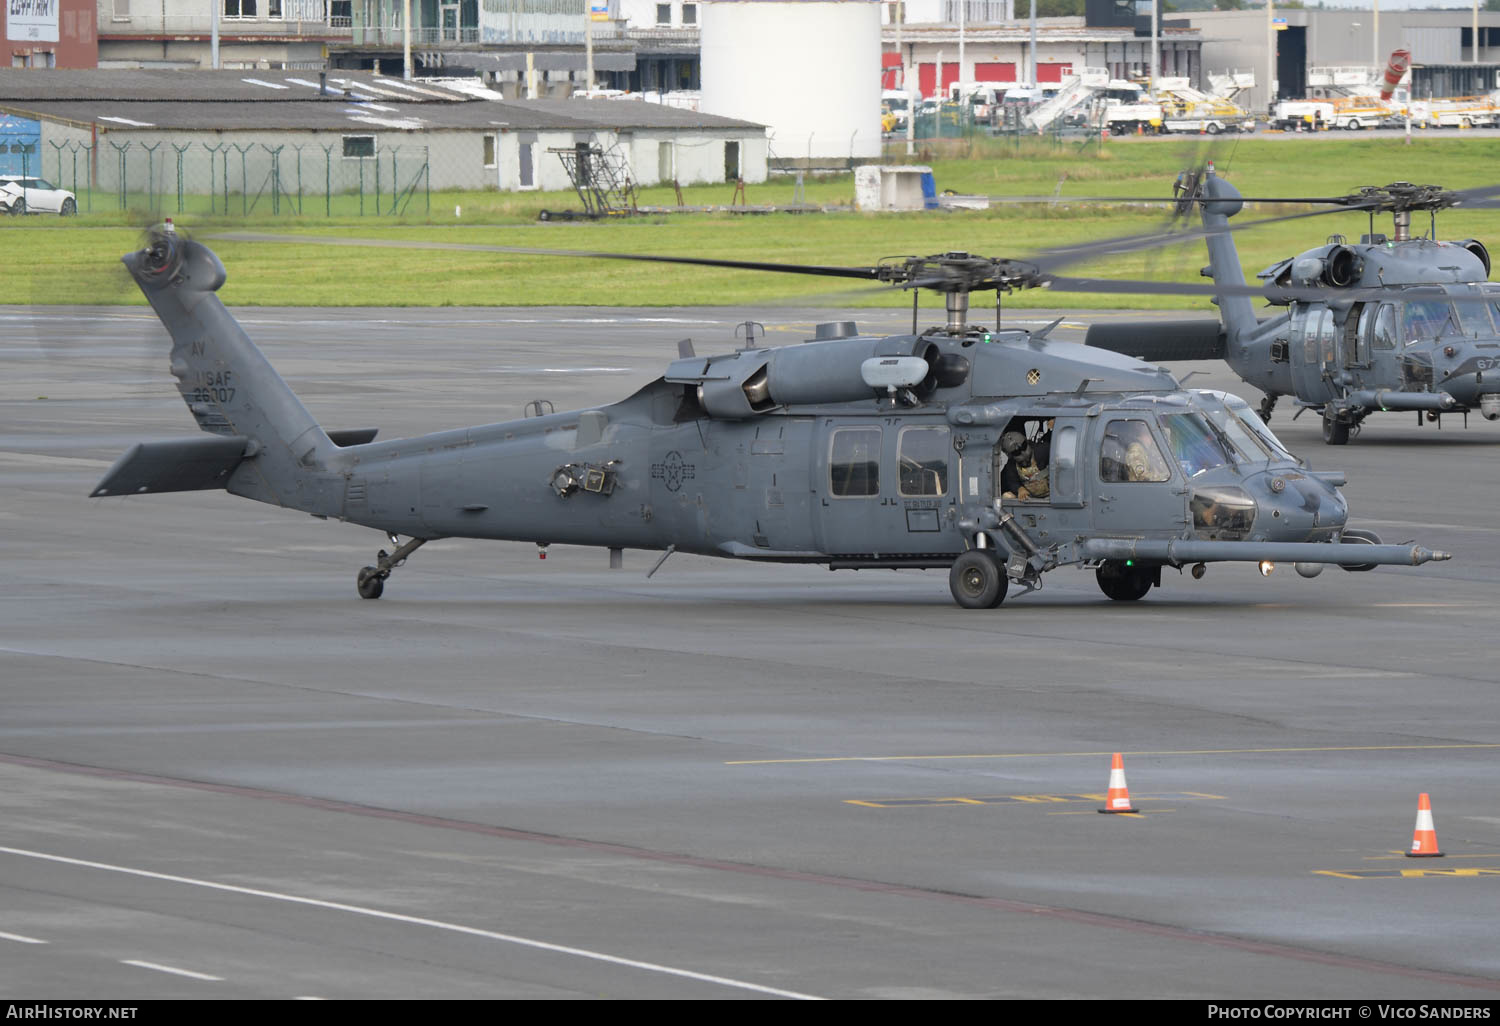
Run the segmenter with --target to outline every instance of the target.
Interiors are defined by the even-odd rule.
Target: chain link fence
[[[122,143],[106,137],[95,143],[47,140],[30,154],[20,153],[24,175],[44,178],[54,186],[74,193],[78,211],[147,210],[160,215],[179,214],[246,217],[253,215],[380,217],[429,214],[431,210],[431,166],[428,146],[375,146],[373,138],[319,143],[214,143],[132,138]],[[11,145],[3,136],[0,145]]]

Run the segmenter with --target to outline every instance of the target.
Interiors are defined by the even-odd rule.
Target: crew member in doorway
[[[1020,430],[1008,430],[1001,436],[1000,447],[1008,459],[1001,472],[1002,497],[1021,500],[1034,499],[1046,499],[1050,493],[1047,470],[1050,453],[1050,435],[1044,435],[1035,441],[1029,439]]]

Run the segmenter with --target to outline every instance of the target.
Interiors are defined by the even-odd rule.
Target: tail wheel
[[[359,571],[357,577],[357,591],[362,599],[379,599],[383,592],[384,581],[378,569],[372,566],[366,566]]]
[[[973,609],[996,608],[1002,603],[1008,590],[1008,580],[1000,563],[989,551],[976,549],[964,553],[954,563],[950,571],[950,589],[957,604],[962,608]]]
[[[1110,560],[1100,564],[1096,571],[1096,579],[1102,592],[1110,599],[1125,602],[1136,601],[1144,597],[1156,583],[1157,573],[1155,568],[1138,565],[1129,565],[1120,561]]]

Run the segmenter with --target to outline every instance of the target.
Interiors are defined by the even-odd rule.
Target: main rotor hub
[[[1435,211],[1460,204],[1463,198],[1456,193],[1435,185],[1416,185],[1405,182],[1397,182],[1384,186],[1363,187],[1357,193],[1347,197],[1347,205],[1361,207],[1372,213],[1383,212],[1396,213],[1423,210]]]
[[[961,252],[951,252],[933,256],[885,258],[877,268],[876,280],[909,288],[923,288],[948,294],[964,294],[981,291],[1006,292],[1045,284],[1047,280],[1038,266],[1022,261],[990,258]]]

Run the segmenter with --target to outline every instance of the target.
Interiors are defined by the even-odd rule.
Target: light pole
[[[1151,66],[1148,76],[1148,92],[1154,92],[1154,82],[1159,72],[1160,67],[1158,30],[1159,20],[1159,8],[1160,0],[1152,0],[1151,9]]]
[[[1266,83],[1268,100],[1267,105],[1268,115],[1274,116],[1276,73],[1276,37],[1274,21],[1274,8],[1272,0],[1267,0],[1266,4],[1267,62],[1267,72]]]

